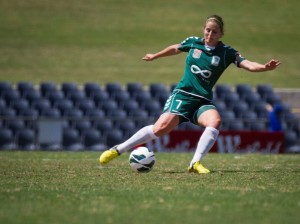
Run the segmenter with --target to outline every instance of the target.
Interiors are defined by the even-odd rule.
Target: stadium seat
[[[68,100],[69,98],[73,103],[75,107],[79,102],[85,101],[83,100],[87,100],[87,98],[84,92],[79,90],[71,92],[70,92],[68,96],[67,95]]]
[[[159,101],[162,107],[164,106],[167,100],[170,96],[171,94],[168,92],[160,92],[162,93],[158,93],[155,98]]]
[[[107,83],[105,87],[106,91],[108,92],[110,96],[113,96],[116,92],[120,92],[122,91],[122,87],[120,83]]]
[[[95,129],[89,129],[84,132],[82,136],[83,140],[84,147],[86,150],[101,151],[105,150],[107,147],[102,142],[102,137],[99,131]]]
[[[3,92],[8,91],[13,89],[13,87],[11,83],[10,82],[2,81],[0,83],[0,97],[2,96]]]
[[[67,99],[63,98],[65,99],[58,99],[58,100],[54,102],[53,107],[58,109],[62,115],[65,115],[65,112],[69,110],[73,109],[73,104],[71,100]]]
[[[49,109],[44,109],[42,110],[40,116],[41,114],[41,117],[51,118],[56,119],[61,117],[60,111],[56,108],[47,108]]]
[[[78,131],[80,135],[86,131],[87,130],[91,129],[92,126],[90,121],[88,120],[75,120],[72,122],[72,126]]]
[[[6,90],[2,93],[2,97],[5,101],[7,105],[10,105],[12,101],[16,100],[21,98],[21,96],[19,92],[17,91],[19,90],[12,89],[10,90]]]
[[[84,148],[82,142],[81,144],[81,139],[79,133],[76,129],[72,128],[66,128],[63,130],[62,143],[62,147],[67,150],[74,151],[82,150]]]
[[[230,122],[228,125],[228,130],[235,131],[241,131],[245,130],[245,127],[242,121],[238,120],[237,120]]]
[[[66,110],[65,109],[64,117],[72,120],[73,119],[79,119],[83,118],[84,114],[83,113],[80,109],[75,108],[71,108]]]
[[[126,91],[119,91],[121,92],[116,92],[112,98],[113,99],[116,101],[119,106],[120,107],[122,107],[125,103],[126,105],[127,101],[131,99],[131,98],[130,94]]]
[[[106,116],[115,120],[121,120],[126,118],[127,116],[127,114],[125,110],[119,109],[115,109],[117,110],[110,110],[106,112]]]
[[[76,107],[82,111],[85,116],[88,110],[89,111],[95,108],[95,106],[94,101],[89,99],[84,99],[86,100],[82,100],[78,101]]]
[[[26,99],[18,98],[20,99],[13,100],[10,104],[11,108],[13,108],[16,112],[18,116],[22,110],[29,108],[29,103]]]
[[[23,96],[25,92],[30,91],[34,91],[34,87],[32,83],[30,82],[20,82],[18,83],[17,84],[17,89],[22,96]]]
[[[249,110],[248,105],[248,104],[242,101],[238,102],[236,102],[236,103],[232,105],[232,109],[235,114],[235,116],[239,118],[243,117],[245,113]]]
[[[121,107],[126,111],[127,115],[128,114],[132,111],[136,110],[140,108],[138,102],[132,99],[131,99],[127,101],[128,102]]]
[[[102,109],[106,114],[113,110],[117,110],[118,108],[118,104],[113,100],[110,100],[102,102],[101,106],[100,104],[100,109]]]
[[[273,89],[271,85],[267,84],[259,84],[261,85],[257,85],[256,90],[257,94],[258,93],[263,99],[266,94],[270,94],[273,93]]]
[[[218,100],[214,100],[213,103],[216,107],[218,111],[225,111],[227,109],[226,106],[225,102],[223,100],[217,99]]]
[[[21,119],[14,119],[10,120],[7,120],[6,123],[6,127],[12,131],[13,135],[17,135],[15,134],[20,130],[25,128],[25,122]]]
[[[108,131],[106,135],[106,144],[108,148],[110,148],[116,145],[121,143],[124,139],[123,135],[121,130],[116,129],[112,129]]]
[[[49,92],[46,96],[46,98],[50,101],[51,105],[54,105],[56,102],[65,98],[64,95],[64,93],[59,90],[51,92]]]
[[[253,108],[254,112],[256,112],[258,118],[268,118],[269,114],[269,113],[266,107],[266,103],[263,102],[259,102],[253,106],[255,107]]]
[[[31,106],[33,102],[37,100],[42,98],[42,96],[40,92],[36,90],[26,90],[23,95],[23,98],[27,100],[28,101]]]
[[[65,94],[63,95],[68,96],[70,93],[78,91],[78,87],[76,83],[74,82],[63,82],[61,85],[61,91]]]
[[[281,100],[280,96],[278,94],[274,93],[266,93],[264,96],[265,101],[270,104],[274,106],[274,105],[283,103],[281,101]]]
[[[127,91],[130,95],[130,96],[134,96],[134,95],[138,94],[138,93],[143,91],[143,85],[141,83],[131,82],[133,83],[128,83],[126,87]]]
[[[94,92],[90,97],[90,99],[92,99],[93,100],[95,105],[98,107],[100,107],[103,103],[104,102],[108,101],[109,100],[110,100],[109,94],[105,91],[96,91],[98,92]]]
[[[3,150],[15,149],[15,146],[13,134],[11,130],[5,128],[1,128],[0,131],[0,150],[1,150],[5,149]]]
[[[93,125],[94,128],[100,131],[102,135],[106,133],[108,131],[114,129],[114,126],[112,120],[108,119],[104,119],[106,120],[97,120],[93,121],[92,125]]]
[[[237,85],[236,86],[236,94],[237,92],[239,96],[242,100],[243,99],[248,95],[252,94],[253,92],[252,87],[250,85],[246,84],[239,84]]]
[[[285,131],[284,135],[285,139],[285,146],[287,149],[295,145],[297,145],[298,141],[298,139],[297,134],[293,131]]]
[[[28,150],[32,150],[36,149],[36,138],[35,133],[33,130],[29,129],[20,129],[16,135],[16,144],[19,150],[20,149]]]
[[[249,108],[252,108],[253,109],[255,105],[256,104],[262,100],[259,94],[255,92],[253,92],[253,93],[245,95],[244,97],[244,101],[248,104]]]
[[[174,88],[175,89],[177,85],[177,83],[174,83],[170,85],[170,92],[173,92]]]
[[[138,94],[134,96],[133,95],[133,99],[134,99],[138,102],[140,106],[142,106],[148,102],[148,101],[152,99],[152,97],[150,93],[151,92],[146,91],[142,91],[144,92],[141,92]]]
[[[37,99],[33,101],[31,106],[32,108],[37,110],[39,113],[39,114],[43,113],[41,112],[51,108],[51,104],[49,100],[48,99],[40,98],[42,99]]]
[[[222,99],[224,99],[225,96],[231,93],[232,93],[231,86],[226,84],[217,84],[215,87],[214,91],[217,97],[217,98]]]
[[[44,97],[47,96],[50,92],[54,92],[57,91],[57,87],[55,83],[51,82],[42,82],[40,85],[40,91],[43,97],[44,95]]]
[[[249,129],[253,131],[266,131],[267,129],[267,124],[266,126],[265,122],[261,121],[255,121],[257,122],[253,122],[249,124]]]
[[[2,117],[4,119],[12,119],[16,117],[16,111],[14,109],[10,108],[1,108],[0,111],[0,117]]]
[[[94,109],[87,110],[85,116],[91,119],[92,120],[103,118],[105,118],[105,112],[103,110],[96,108],[92,108]]]
[[[223,98],[226,105],[227,108],[231,108],[235,105],[241,102],[238,94],[234,92],[230,93],[227,93],[221,97]],[[220,97],[219,98],[220,100]]]
[[[149,86],[149,90],[152,97],[154,98],[161,93],[168,93],[168,89],[167,91],[166,86],[161,83],[151,83]]]
[[[85,83],[84,86],[84,91],[87,97],[90,97],[94,95],[94,93],[100,92],[101,90],[101,88],[99,84],[98,83],[94,83],[90,82],[92,83]]]

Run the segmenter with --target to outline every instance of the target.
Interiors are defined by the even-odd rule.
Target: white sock
[[[138,145],[142,144],[158,137],[153,133],[153,125],[149,125],[149,126],[144,127],[138,131],[131,137],[129,139],[122,143],[117,146],[117,149],[119,152],[121,154],[126,151],[133,148]]]
[[[200,138],[193,158],[190,164],[190,166],[196,162],[201,161],[202,158],[207,154],[214,144],[218,136],[219,132],[220,131],[212,127],[206,127]]]

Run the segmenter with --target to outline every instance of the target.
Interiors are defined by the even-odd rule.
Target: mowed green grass
[[[203,162],[213,173],[206,175],[188,174],[186,168],[192,156],[190,153],[156,153],[157,162],[153,170],[149,173],[139,174],[132,171],[128,164],[128,154],[123,155],[105,167],[99,167],[98,162],[99,153],[93,152],[42,152],[0,151],[0,223],[116,223],[224,223],[264,223],[285,223],[294,224],[299,223],[300,217],[300,198],[299,185],[300,157],[295,155],[229,154],[209,154]]]
[[[74,0],[70,1],[32,0],[0,0],[0,81],[10,81],[14,83],[21,81],[29,81],[38,84],[43,81],[66,82],[76,82],[80,84],[87,82],[97,82],[103,85],[108,82],[119,82],[123,84],[139,81],[144,84],[160,82],[167,85],[177,83],[182,75],[185,58],[185,54],[159,60],[150,63],[140,60],[147,53],[156,52],[171,44],[178,43],[189,36],[202,36],[202,29],[205,18],[213,14],[218,14],[224,17],[225,23],[225,34],[223,41],[240,51],[242,55],[251,60],[263,63],[272,58],[280,59],[283,63],[278,70],[268,73],[255,74],[246,72],[232,66],[225,73],[219,82],[234,85],[240,83],[248,83],[253,86],[264,83],[283,88],[300,88],[300,82],[298,54],[300,48],[298,42],[300,35],[300,16],[299,12],[300,0],[268,0],[264,1],[252,0],[242,2],[238,0],[218,1],[189,0],[188,2],[177,0],[162,1],[158,0],[147,1],[135,0]]]

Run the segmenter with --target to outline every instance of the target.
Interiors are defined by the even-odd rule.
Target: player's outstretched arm
[[[162,50],[156,53],[152,54],[146,54],[142,59],[146,61],[151,61],[158,58],[163,57],[175,55],[181,53],[181,52],[182,51],[178,50],[179,44],[175,44],[170,46],[169,46]]]
[[[245,60],[240,63],[240,67],[248,71],[255,72],[259,72],[270,71],[275,69],[282,63],[278,60],[272,59],[270,61],[264,64],[259,64],[261,63],[254,62],[247,60]]]

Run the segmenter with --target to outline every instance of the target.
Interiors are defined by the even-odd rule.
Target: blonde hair
[[[222,17],[221,17],[217,15],[212,15],[208,17],[207,18],[205,24],[206,25],[209,21],[213,21],[217,23],[220,28],[221,32],[224,33],[224,23]]]

